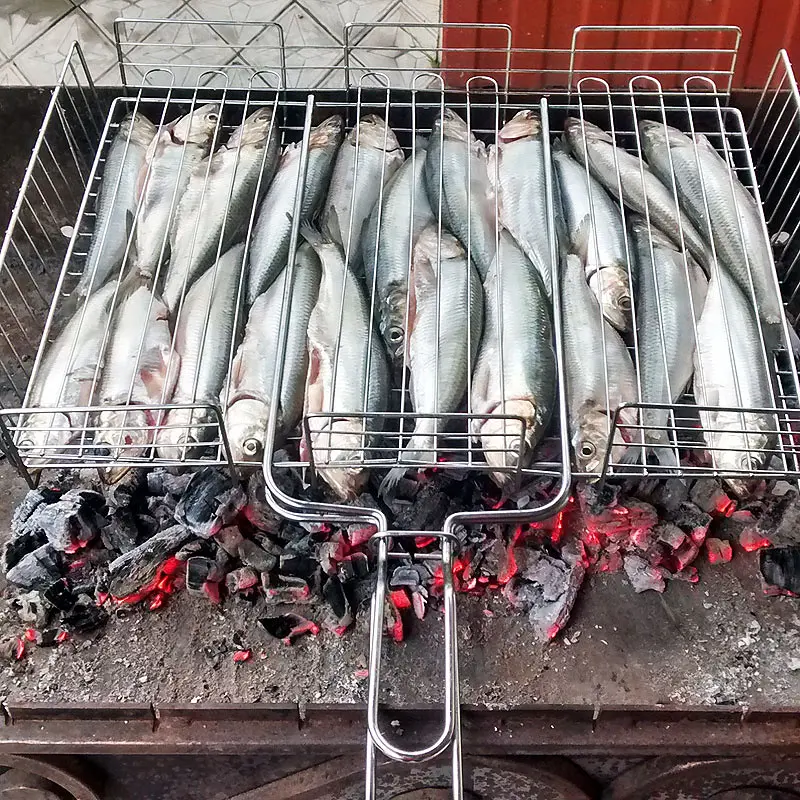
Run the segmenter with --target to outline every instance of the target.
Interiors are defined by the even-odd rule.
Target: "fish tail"
[[[401,456],[404,461],[415,462],[420,462],[432,465],[436,463],[435,437],[427,433],[415,433],[402,452]],[[379,493],[384,499],[390,499],[394,497],[398,485],[408,471],[409,467],[398,466],[390,470],[381,483]]]

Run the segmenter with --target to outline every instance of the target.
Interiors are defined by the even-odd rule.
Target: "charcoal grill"
[[[98,406],[34,408],[29,393],[48,344],[58,332],[82,269],[95,218],[94,207],[110,142],[126,112],[141,109],[155,120],[168,121],[211,100],[222,104],[216,141],[258,106],[274,107],[284,142],[302,142],[301,174],[294,209],[299,211],[312,122],[333,111],[343,113],[350,128],[364,112],[382,113],[394,127],[411,158],[416,158],[415,135],[429,133],[435,114],[446,107],[460,112],[476,136],[489,141],[517,109],[535,107],[541,112],[546,152],[566,115],[597,122],[611,131],[618,144],[637,154],[641,149],[636,122],[648,118],[708,136],[745,186],[760,200],[743,117],[729,102],[740,32],[730,27],[690,27],[698,42],[690,51],[698,63],[687,69],[670,60],[675,50],[657,45],[659,34],[675,28],[651,28],[655,45],[646,51],[624,45],[625,28],[577,28],[569,49],[547,53],[564,65],[559,69],[514,68],[516,63],[530,64],[545,51],[513,49],[508,26],[476,25],[487,44],[474,48],[496,66],[484,72],[450,69],[440,48],[425,70],[392,65],[376,73],[362,67],[358,51],[370,49],[364,33],[392,25],[347,25],[342,54],[317,53],[335,86],[329,89],[304,90],[307,77],[276,23],[235,23],[250,29],[249,44],[221,54],[210,50],[204,63],[187,61],[144,41],[136,32],[149,25],[224,27],[233,23],[118,19],[116,29],[121,78],[126,90],[109,102],[100,98],[78,44],[73,46],[46,113],[0,253],[0,306],[2,310],[3,377],[0,435],[3,451],[32,485],[42,468],[222,465],[237,472],[225,430],[222,405],[205,397],[188,404],[158,403],[149,408],[152,436],[163,424],[163,411],[187,407],[205,415],[210,430],[204,456],[168,459],[121,446],[122,455],[97,454],[92,445]],[[559,365],[559,412],[547,438],[526,466],[519,452],[512,470],[518,479],[550,477],[552,494],[540,507],[517,511],[488,509],[451,515],[441,531],[394,531],[382,511],[316,501],[286,491],[281,472],[304,467],[312,478],[332,467],[318,450],[304,461],[276,458],[276,405],[271,409],[263,465],[273,504],[287,519],[366,523],[376,526],[378,581],[372,606],[367,798],[376,796],[376,763],[378,751],[395,760],[422,761],[452,750],[452,796],[462,797],[455,603],[451,571],[460,528],[473,524],[533,522],[554,515],[568,499],[572,478],[633,477],[666,474],[650,464],[628,465],[607,459],[599,473],[574,473],[570,459],[561,351],[561,296],[558,275],[554,270],[554,345]],[[399,748],[382,731],[378,718],[383,611],[389,561],[409,557],[399,545],[422,535],[438,538],[440,551],[419,556],[442,563],[444,582],[444,719],[432,743],[415,748]],[[766,468],[728,471],[696,459],[667,474],[675,476],[800,477],[795,439],[798,378],[785,321],[780,347],[763,355],[772,380],[774,403],[766,409],[731,409],[738,413],[760,411],[774,416],[779,435]],[[769,158],[774,145],[795,147],[781,131],[786,116],[774,114],[782,97],[786,106],[798,97],[786,54],[780,56],[748,135],[764,146],[756,167],[772,176],[782,161]],[[364,445],[351,453],[354,466],[369,471],[421,466],[398,454],[418,415],[411,412],[404,380],[393,410],[381,413],[381,443]],[[465,433],[470,422],[481,418],[468,407],[463,413],[435,414],[438,470],[477,473],[489,471],[476,445]],[[670,446],[692,457],[704,449],[694,419],[697,408],[689,394],[668,405]],[[46,444],[43,454],[34,454],[22,435],[26,418],[66,414],[74,436],[67,447]],[[613,33],[620,68],[602,78],[591,67],[592,54],[612,52],[606,44],[592,44],[592,36]],[[280,390],[289,320],[287,309],[295,269],[291,256],[285,281],[280,346],[273,396]],[[540,93],[510,92],[510,74],[543,73],[554,89],[543,99]],[[551,258],[558,261],[552,169],[546,186]],[[791,194],[776,199],[770,189],[765,198],[770,226],[786,227],[779,219]],[[620,425],[618,408],[607,424],[610,443]],[[294,214],[291,253],[299,241],[298,213]],[[793,264],[785,255],[782,276],[791,275]],[[524,420],[509,415],[524,435]],[[64,163],[54,155],[64,150],[71,155]],[[255,209],[244,242],[248,247]],[[46,215],[33,213],[35,205],[46,208]],[[631,355],[639,360],[635,337]],[[301,427],[309,435],[309,416]]]

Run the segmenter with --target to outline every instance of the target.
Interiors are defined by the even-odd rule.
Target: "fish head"
[[[575,117],[568,117],[565,122],[564,130],[571,148],[577,155],[583,154],[584,146],[584,138],[586,147],[591,147],[593,143],[600,142],[613,145],[614,141],[610,134],[592,123]]]
[[[544,433],[543,421],[532,398],[507,401],[504,408],[500,405],[480,425],[481,446],[488,466],[504,470],[491,473],[491,479],[502,488],[514,479],[516,469],[526,464],[533,449]],[[508,419],[509,415],[519,419]]]
[[[235,461],[258,462],[263,458],[265,437],[269,413],[269,408],[265,402],[252,398],[243,398],[235,401],[228,409],[225,415],[225,425],[232,456]]]
[[[572,440],[578,471],[588,473],[601,473],[605,461],[611,423],[609,415],[599,409],[588,409],[580,416],[580,420],[573,435]],[[614,430],[609,462],[618,463],[623,460],[629,446],[622,428],[618,426]]]
[[[352,144],[356,145],[356,136],[358,136],[359,147],[369,147],[379,150],[385,150],[387,154],[398,155],[400,162],[404,158],[402,150],[393,130],[379,115],[369,114],[361,118],[357,127],[350,134]]]
[[[312,449],[315,464],[324,468],[319,470],[319,474],[341,499],[352,500],[358,496],[366,480],[366,474],[363,468],[363,453],[369,437],[365,430],[363,420],[348,418],[329,421],[322,418],[309,418],[309,427],[311,431]]]
[[[754,414],[748,414],[743,423],[742,416],[733,412],[716,415],[717,424],[722,430],[710,436],[713,447],[712,462],[716,468],[722,472],[756,472],[764,469],[773,456],[774,430],[760,429]],[[747,434],[743,432],[746,426]],[[731,429],[726,429],[729,424]]]
[[[342,139],[344,128],[344,121],[342,117],[338,115],[333,115],[322,122],[311,130],[309,138],[309,147],[314,148],[325,148],[339,143]]]
[[[118,135],[124,138],[127,138],[133,143],[144,148],[149,147],[156,134],[156,128],[152,122],[145,116],[138,112],[133,112],[125,116],[120,125]]]
[[[499,132],[498,137],[498,143],[500,146],[522,139],[533,137],[539,137],[541,134],[541,120],[538,113],[530,109],[526,109],[518,112],[509,122],[507,122]]]
[[[70,421],[69,417],[61,412],[52,414],[33,414],[26,420],[19,433],[16,443],[17,448],[26,463],[33,459],[32,463],[39,464],[46,462],[45,456],[51,456],[62,451],[77,432]]]
[[[142,456],[152,442],[156,424],[153,420],[151,413],[141,408],[132,407],[125,410],[118,409],[102,411],[99,415],[93,450],[96,457],[117,460],[123,460]]]
[[[221,108],[218,103],[203,105],[172,123],[170,129],[173,142],[177,144],[183,144],[187,142],[202,146],[208,146],[220,121],[220,114]]]
[[[272,106],[265,106],[258,109],[246,118],[242,124],[234,130],[229,139],[226,146],[229,151],[241,146],[257,145],[266,141],[271,131],[277,127],[273,124],[274,115]]]
[[[604,316],[618,331],[625,332],[631,330],[632,318],[632,302],[628,272],[623,266],[610,266],[595,271],[589,279],[589,284],[600,303]]]
[[[466,250],[457,238],[446,230],[434,223],[424,228],[417,239],[413,253],[413,263],[424,260],[433,265],[437,264],[440,258],[442,261],[466,257]]]
[[[207,408],[177,408],[169,411],[155,437],[155,442],[160,458],[179,461],[196,458],[202,449],[204,443],[216,438],[216,416]]]

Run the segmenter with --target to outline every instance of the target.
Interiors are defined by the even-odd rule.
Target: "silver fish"
[[[281,322],[281,313],[287,274],[285,270],[251,306],[244,338],[237,351],[226,386],[221,393],[221,404],[225,411],[225,425],[233,457],[237,461],[261,461],[264,449],[264,440],[270,412]],[[289,315],[288,332],[277,420],[277,435],[281,441],[297,424],[303,411],[303,394],[308,362],[307,332],[309,319],[317,299],[321,275],[320,260],[309,244],[303,243],[297,251]]]
[[[513,236],[540,273],[548,298],[552,295],[552,257],[549,239],[545,187],[545,159],[540,115],[532,110],[521,110],[499,132],[496,147],[490,147],[489,154],[488,175],[498,196],[500,222]]]
[[[168,381],[174,381],[173,403],[205,403],[216,406],[232,355],[237,306],[244,256],[244,244],[238,244],[225,253],[189,289],[179,315],[174,340],[174,354],[170,365]],[[195,459],[202,451],[202,444],[216,436],[218,418],[211,408],[189,409],[174,409],[167,412],[163,428],[159,430],[156,440],[159,457],[172,460]]]
[[[273,108],[269,106],[257,109],[233,132],[227,144],[199,163],[194,169],[185,192],[180,200],[170,234],[171,256],[165,279],[163,298],[173,313],[183,296],[195,279],[216,260],[218,253],[224,253],[248,225],[254,204],[266,193],[277,166],[280,144],[280,134],[277,122],[273,120]]]
[[[774,404],[758,323],[751,304],[735,280],[724,270],[718,270],[710,281],[705,304],[697,327],[698,341],[695,353],[694,393],[697,405],[728,408],[772,408]],[[704,438],[710,450],[712,464],[720,471],[753,471],[765,468],[773,455],[768,451],[776,447],[776,420],[774,414],[747,413],[734,411],[713,410],[699,412]],[[739,481],[728,479],[735,489]]]
[[[441,197],[441,217],[444,224],[464,245],[483,279],[487,275],[496,251],[495,203],[488,173],[485,145],[474,137],[464,120],[450,109],[445,109],[444,114],[435,121],[428,145],[425,173],[428,196],[434,215],[438,217]]]
[[[692,375],[695,344],[695,323],[702,311],[708,284],[703,271],[690,255],[685,258],[672,241],[637,215],[632,219],[630,226],[638,263],[639,289],[636,310],[642,402],[668,404],[677,402],[688,385]],[[652,445],[652,452],[663,467],[678,467],[678,460],[666,429],[670,416],[669,411],[660,409],[641,409],[642,424],[654,426],[644,431],[645,444]]]
[[[258,296],[266,290],[285,266],[289,253],[292,219],[300,165],[301,143],[291,143],[284,149],[275,177],[256,216],[249,254],[248,304],[252,304]],[[342,140],[344,121],[339,115],[328,118],[310,132],[306,179],[300,221],[308,221],[313,217],[321,204],[329,184],[335,156]]]
[[[155,429],[164,415],[147,407],[169,402],[174,388],[174,377],[168,373],[171,345],[168,308],[146,285],[132,285],[118,303],[105,357],[99,397],[101,405],[128,405],[127,410],[105,410],[99,413],[94,441],[96,455],[128,460],[144,454],[152,442]],[[104,476],[111,481],[118,479],[128,468],[114,468],[107,469]],[[173,367],[177,357],[173,354]]]
[[[581,256],[589,284],[600,304],[606,318],[618,331],[630,331],[632,318],[631,311],[632,304],[624,221],[617,202],[612,199],[598,181],[562,147],[555,145],[553,149],[553,160],[559,184],[563,215],[571,250]]]
[[[17,445],[28,462],[62,451],[86,423],[86,415],[69,411],[68,407],[91,405],[99,382],[103,344],[116,284],[112,282],[93,293],[72,317],[64,329],[48,349],[28,396],[26,406],[30,408],[50,408],[63,407],[64,411],[51,414],[34,414],[25,418],[17,437]]]
[[[157,132],[148,149],[145,161],[141,168],[139,180],[140,201],[135,226],[135,251],[134,262],[137,270],[141,275],[152,276],[169,253],[168,235],[179,202],[185,191],[194,168],[209,152],[219,120],[220,104],[207,104],[163,127]]]
[[[139,179],[149,147],[156,133],[156,128],[149,119],[137,112],[127,115],[122,121],[109,149],[96,202],[96,220],[82,276],[76,288],[77,296],[85,296],[104,284],[111,273],[122,264],[136,211],[139,194]]]
[[[301,455],[307,459],[311,450],[322,477],[340,497],[353,499],[357,495],[366,477],[361,461],[363,452],[371,446],[373,435],[382,425],[379,417],[358,418],[346,416],[352,413],[373,413],[387,411],[390,390],[389,369],[380,335],[371,326],[372,313],[360,279],[345,265],[343,252],[337,243],[324,240],[320,233],[307,225],[302,228],[303,235],[319,256],[322,266],[322,278],[317,302],[310,317],[308,329],[309,364],[305,391],[304,414],[325,413],[334,416],[309,418],[310,441],[301,441]]]
[[[635,403],[638,399],[636,374],[628,351],[619,334],[602,316],[598,302],[588,286],[580,258],[570,253],[566,258],[563,279],[563,339],[566,385],[571,440],[578,470],[583,473],[600,473],[605,462],[608,439],[616,409],[623,403]],[[628,443],[639,434],[626,426],[638,423],[636,409],[621,410],[612,445],[611,459],[617,463],[638,458],[637,448],[628,448]]]
[[[362,246],[368,292],[372,293],[373,287],[379,327],[391,359],[402,364],[405,351],[405,332],[407,311],[408,279],[412,249],[422,230],[435,221],[428,200],[424,183],[425,149],[418,146],[412,158],[405,162],[384,189],[382,209],[376,205],[364,229]]]
[[[480,279],[474,264],[468,262],[465,247],[451,234],[443,230],[440,240],[438,225],[433,224],[421,233],[414,249],[409,302],[415,310],[408,338],[408,365],[410,372],[411,400],[415,414],[429,415],[455,412],[463,402],[478,352],[483,324],[483,292]],[[401,453],[401,459],[406,462],[435,463],[438,455],[444,448],[437,438],[443,424],[433,416],[416,417],[413,434]],[[391,495],[396,484],[406,471],[404,466],[389,471],[381,487],[382,492]]]
[[[679,209],[670,184],[666,187],[642,159],[616,146],[610,134],[589,122],[582,122],[575,118],[567,118],[565,125],[565,134],[573,152],[580,162],[588,166],[594,175],[613,196],[619,200],[619,187],[621,183],[623,202],[634,211],[646,217],[681,248],[685,246],[705,270],[709,274],[711,259],[707,242],[686,214]]]
[[[515,476],[511,469],[528,465],[533,451],[548,427],[556,401],[557,376],[549,302],[539,275],[510,234],[503,231],[500,240],[500,247],[484,286],[486,314],[485,325],[471,387],[472,413],[488,416],[472,421],[473,435],[480,436],[485,458],[491,467],[500,468],[490,476],[501,487]],[[516,415],[525,421],[524,438],[521,423],[517,420],[500,419],[497,415]]]
[[[652,170],[671,186],[673,173],[682,208],[701,230],[710,231],[720,263],[737,281],[747,297],[751,297],[751,280],[761,318],[768,324],[781,324],[783,319],[782,306],[777,286],[771,251],[763,226],[761,210],[755,198],[741,183],[730,168],[705,137],[700,136],[695,140],[677,130],[652,121],[642,121],[639,126],[645,155]]]
[[[382,184],[386,183],[404,162],[404,153],[393,131],[381,117],[370,114],[361,118],[357,126],[348,135],[336,158],[327,198],[322,212],[321,223],[322,229],[332,241],[342,246],[350,266],[356,265],[361,255],[360,241],[363,225],[378,201]]]

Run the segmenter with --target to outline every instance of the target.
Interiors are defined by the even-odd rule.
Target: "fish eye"
[[[585,458],[589,458],[595,455],[596,451],[595,445],[592,442],[586,441],[581,444],[580,451],[580,455]]]
[[[29,438],[26,438],[19,441],[18,447],[22,449],[28,449],[32,448],[36,445],[33,440]]]
[[[621,296],[618,300],[618,305],[620,309],[627,312],[631,310],[631,297],[627,294]]]
[[[392,343],[399,343],[403,338],[403,330],[400,328],[391,328],[389,332],[389,338]]]
[[[215,112],[210,112],[206,115],[209,122],[216,123],[219,119],[219,115]]]

